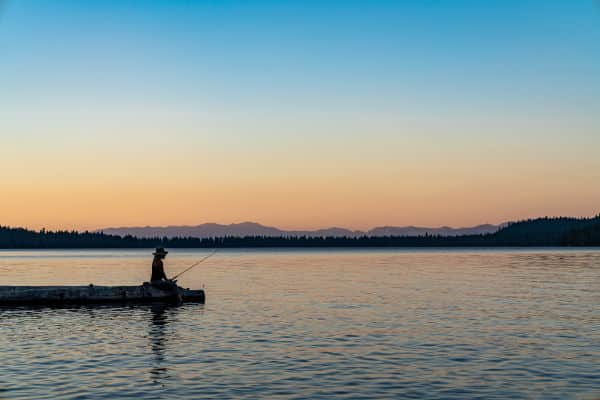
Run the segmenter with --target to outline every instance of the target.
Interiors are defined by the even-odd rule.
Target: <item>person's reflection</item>
[[[153,366],[150,370],[151,379],[154,383],[163,385],[163,380],[167,377],[168,370],[164,365],[166,341],[166,331],[168,327],[169,317],[166,313],[167,309],[174,309],[172,305],[159,303],[151,305],[151,320],[150,333],[151,349],[154,356]]]

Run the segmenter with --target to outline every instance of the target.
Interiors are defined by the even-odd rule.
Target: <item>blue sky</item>
[[[470,205],[454,219],[444,209],[434,210],[436,188],[422,187],[422,181],[439,188],[442,182],[453,182],[462,192],[444,192],[456,206],[492,187],[500,193],[509,193],[506,209],[481,209],[473,218],[488,216],[492,222],[534,214],[561,213],[589,214],[600,199],[600,190],[585,192],[598,176],[597,147],[600,143],[600,7],[595,1],[152,1],[28,1],[5,1],[0,16],[0,124],[6,171],[20,166],[6,179],[17,187],[25,182],[52,181],[72,189],[74,203],[83,181],[121,192],[128,183],[149,182],[156,177],[184,186],[201,185],[216,197],[206,208],[250,182],[263,190],[249,195],[259,198],[276,182],[305,188],[286,193],[306,199],[307,203],[292,210],[267,202],[264,212],[234,204],[220,213],[170,216],[178,221],[216,219],[220,222],[258,218],[286,226],[333,224],[361,226],[384,222],[469,224]],[[386,213],[365,215],[366,200],[329,219],[331,205],[365,183],[385,178],[367,189],[385,204]],[[119,206],[118,202],[91,221],[68,218],[63,222],[49,218],[47,224],[98,225]],[[329,195],[331,204],[319,201],[319,179],[349,186]],[[152,153],[157,164],[173,166],[169,169],[143,165]],[[412,186],[390,189],[390,182],[416,182]],[[409,209],[399,215],[393,205],[400,200]],[[419,208],[419,189],[428,200],[428,208]],[[139,215],[131,223],[147,221],[151,216]],[[532,189],[526,186],[533,178],[542,182]],[[513,193],[531,190],[527,198]],[[226,192],[214,182],[226,182]],[[522,177],[513,187],[511,176]],[[560,191],[576,195],[562,198]],[[428,164],[421,172],[414,167]],[[349,218],[361,212],[364,218]],[[110,186],[115,180],[124,186]]]

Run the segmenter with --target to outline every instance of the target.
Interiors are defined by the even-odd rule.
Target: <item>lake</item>
[[[434,398],[447,399],[493,398],[600,399],[600,250],[586,249],[367,250],[224,250],[180,278],[181,286],[206,289],[207,304],[55,307],[0,307],[0,398],[20,399],[211,398],[290,398],[303,399]],[[151,251],[84,251],[0,251],[0,285],[96,284],[101,285],[138,284],[150,278]],[[165,261],[167,275],[174,276],[209,251],[174,249]]]

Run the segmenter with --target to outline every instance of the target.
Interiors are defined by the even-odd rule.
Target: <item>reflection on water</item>
[[[162,304],[67,307],[22,307],[0,308],[0,397],[13,399],[216,398],[424,398],[462,399],[469,398],[599,398],[600,386],[600,252],[579,250],[491,251],[298,251],[226,252],[184,278],[183,286],[207,288],[207,303],[172,306]],[[71,283],[124,283],[147,277],[147,254],[139,252],[85,253],[19,253],[1,252],[0,257],[0,284],[41,282],[55,285],[67,277]],[[173,251],[166,273],[174,274],[203,255],[199,252]]]
[[[150,371],[151,378],[154,383],[162,384],[162,381],[166,376],[168,370],[166,366],[164,354],[166,346],[166,337],[167,333],[166,331],[169,320],[169,316],[167,316],[166,312],[168,308],[176,310],[176,306],[171,306],[166,304],[159,303],[153,304],[150,308],[151,314],[151,323],[149,331],[150,333],[151,349],[154,356],[154,360],[153,365]]]
[[[173,333],[168,324],[177,324],[179,312],[192,313],[196,316],[201,315],[203,304],[178,305],[162,303],[153,304],[34,306],[0,306],[0,332],[2,336],[3,364],[0,368],[0,390],[11,394],[10,398],[54,398],[72,395],[79,399],[80,387],[103,390],[125,384],[133,384],[137,387],[130,393],[144,392],[144,398],[161,398],[165,392],[170,379],[169,368],[172,359],[169,355],[169,341]],[[127,390],[119,389],[119,397],[126,397]],[[146,370],[148,379],[138,374]],[[97,398],[115,398],[98,394]]]

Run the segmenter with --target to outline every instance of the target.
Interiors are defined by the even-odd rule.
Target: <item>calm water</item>
[[[54,308],[0,308],[0,398],[73,398],[84,399],[147,398],[439,398],[450,399],[483,398],[600,398],[600,250],[406,251],[370,250],[366,251],[232,251],[220,253],[179,280],[183,286],[207,288],[206,305],[189,304],[178,307],[132,306]],[[151,259],[147,251],[1,251],[0,256],[0,285],[27,284],[135,284],[148,279]],[[167,274],[175,275],[206,252],[173,250],[167,259]]]

